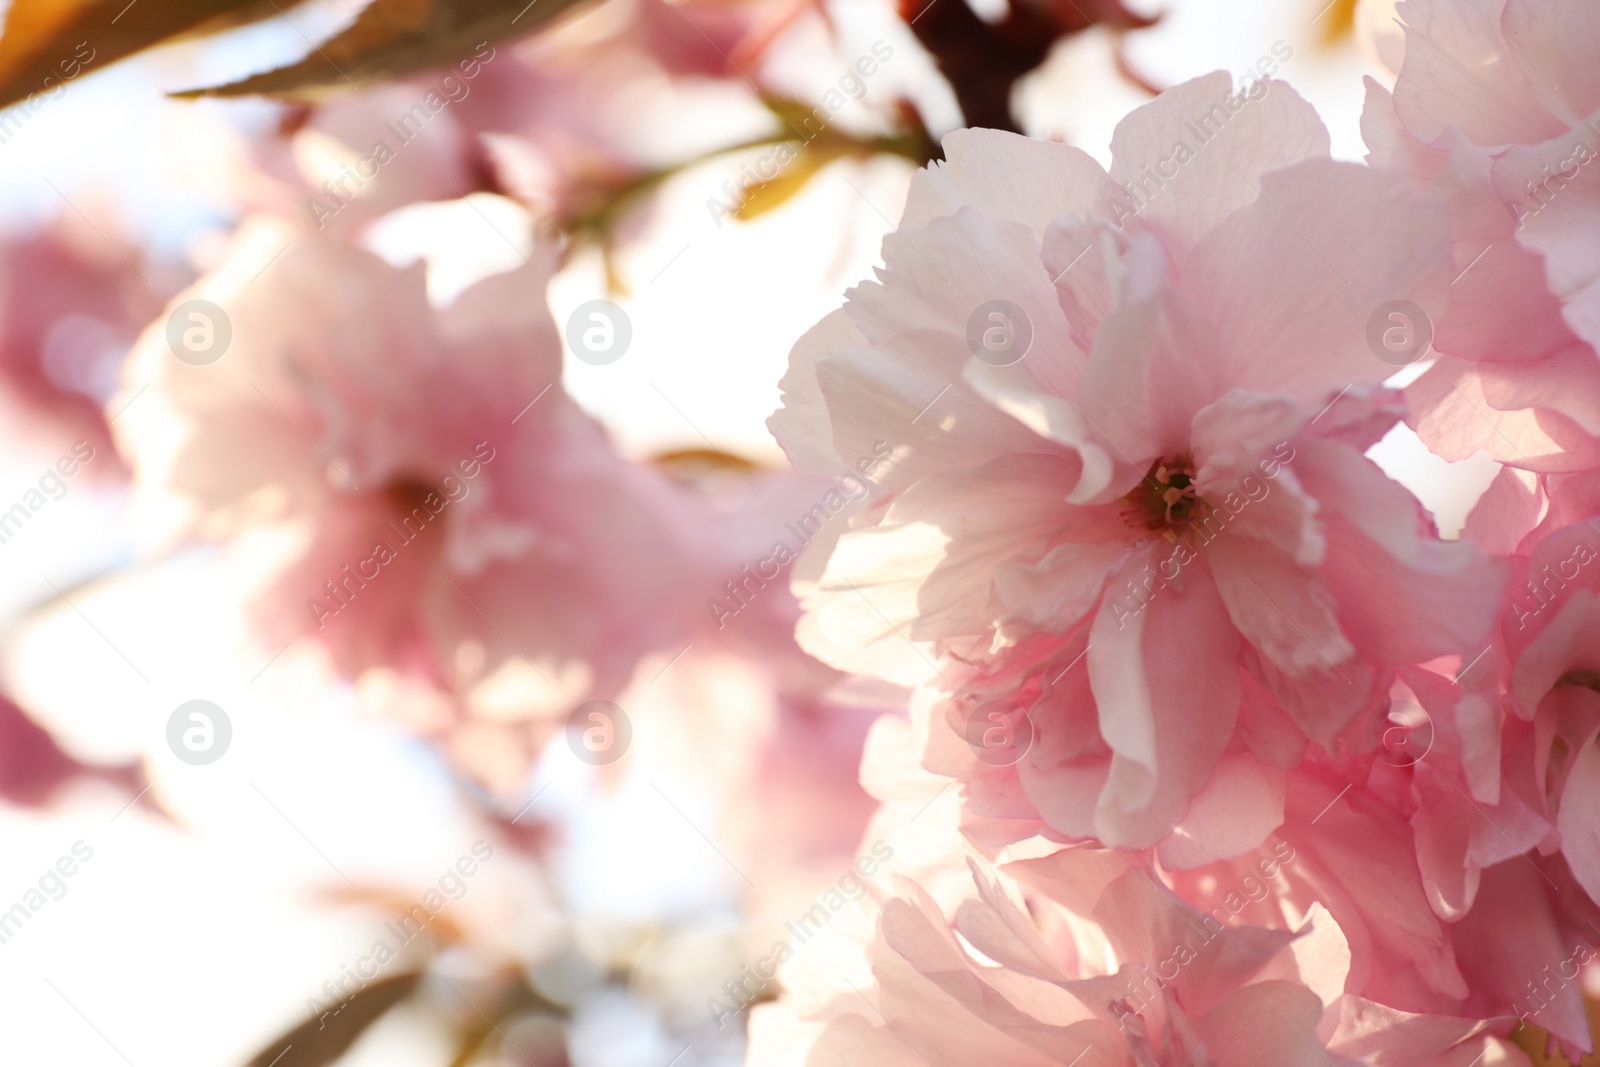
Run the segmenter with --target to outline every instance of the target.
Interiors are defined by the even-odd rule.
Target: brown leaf
[[[423,975],[419,972],[410,972],[375,981],[361,989],[327,1013],[312,1017],[267,1045],[246,1067],[324,1067],[337,1061],[369,1027],[395,1006],[413,993]]]
[[[173,94],[181,97],[263,95],[310,99],[341,87],[362,87],[476,55],[482,61],[481,47],[501,41],[539,29],[563,12],[589,0],[373,0],[350,26],[297,62],[231,83]]]
[[[211,32],[272,17],[279,12],[270,0],[136,0],[131,4],[126,0],[12,0],[0,40],[0,107],[7,107],[98,68],[182,35]]]

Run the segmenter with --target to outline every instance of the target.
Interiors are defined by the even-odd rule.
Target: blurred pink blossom
[[[527,205],[536,216],[574,224],[606,209],[636,181],[704,151],[729,148],[720,135],[684,119],[697,96],[721,88],[754,95],[770,89],[763,75],[763,58],[778,36],[800,16],[816,12],[817,0],[632,0],[596,9],[566,25],[502,50],[503,56],[486,65],[473,93],[460,105],[464,123],[483,137],[498,187]]]
[[[67,447],[81,439],[94,449],[93,477],[120,476],[126,473],[110,444],[106,413],[101,407],[115,389],[120,364],[140,330],[187,278],[175,265],[156,262],[127,235],[111,213],[91,206],[96,222],[68,207],[52,222],[33,233],[14,235],[0,245],[0,386],[12,434],[55,441],[50,447]]]
[[[173,318],[192,300],[210,300],[231,326],[231,344],[216,362],[200,365],[174,357],[164,319],[145,330],[125,371],[123,403],[146,389],[116,426],[119,444],[135,469],[135,510],[167,531],[240,541],[268,530],[287,538],[266,568],[254,609],[264,639],[274,645],[312,638],[345,676],[413,682],[460,698],[462,709],[430,711],[433,728],[459,714],[502,742],[471,741],[481,758],[525,769],[530,733],[588,696],[616,693],[644,652],[673,645],[697,596],[707,585],[694,503],[665,476],[617,456],[600,428],[562,392],[560,342],[544,300],[548,256],[474,285],[444,309],[429,306],[421,263],[402,269],[306,226],[262,214],[244,223],[222,263],[174,301]]]

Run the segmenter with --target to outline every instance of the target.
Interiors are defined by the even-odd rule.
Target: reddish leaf
[[[1010,0],[1005,18],[991,24],[979,18],[965,0],[900,0],[900,12],[920,41],[934,56],[942,74],[952,86],[968,126],[1020,131],[1010,111],[1010,94],[1015,81],[1042,64],[1057,39],[1099,24],[1121,29],[1147,27],[1155,22],[1128,11],[1119,0]]]

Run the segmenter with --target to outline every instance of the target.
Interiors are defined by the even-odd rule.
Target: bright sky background
[[[370,944],[380,916],[317,906],[312,894],[352,879],[384,881],[418,894],[480,836],[420,746],[354,716],[348,693],[329,693],[312,665],[256,647],[238,627],[229,575],[198,554],[145,565],[113,584],[81,590],[9,630],[2,665],[13,686],[87,758],[146,758],[177,827],[101,788],[86,788],[45,814],[0,810],[0,909],[7,907],[80,838],[95,851],[67,889],[0,951],[0,1061],[97,1067],[211,1067],[238,1062],[301,1012],[305,998]],[[910,169],[892,160],[834,165],[788,206],[752,224],[715,225],[704,203],[743,162],[731,157],[681,174],[622,261],[634,348],[609,367],[568,363],[566,385],[633,455],[707,443],[774,463],[781,457],[764,430],[791,342],[869,271],[899,211]],[[0,149],[0,225],[14,226],[107,197],[173,256],[220,224],[212,165],[230,130],[269,120],[264,104],[167,103],[155,91],[217,78],[304,50],[299,30],[277,23],[242,34],[221,55],[185,46],[75,82]],[[575,842],[553,879],[584,918],[602,927],[664,910],[701,909],[707,923],[728,915],[738,880],[634,779],[607,799],[584,768],[558,751],[534,775],[552,788],[538,803],[565,821]],[[1359,159],[1362,60],[1352,49],[1331,55],[1317,46],[1316,0],[1173,0],[1163,25],[1124,42],[1128,60],[1158,82],[1175,82],[1219,68],[1242,73],[1281,39],[1296,50],[1280,74],[1319,108],[1340,158]],[[9,614],[134,557],[116,497],[79,483],[0,551],[0,608]],[[379,250],[395,259],[433,254],[433,293],[443,299],[475,275],[516,264],[524,219],[509,202],[481,196],[475,206],[419,207],[384,232]],[[1144,97],[1112,77],[1109,41],[1092,32],[1065,47],[1023,93],[1035,133],[1064,135],[1104,160],[1113,124]],[[607,1001],[582,1022],[578,1067],[662,1067],[677,1052],[633,1003]],[[897,55],[869,85],[881,94],[924,73],[883,0],[844,0],[836,5],[846,40],[834,65],[788,73],[817,94],[878,37],[895,41]],[[1382,460],[1454,529],[1493,465],[1431,461],[1403,433],[1381,446]],[[517,893],[537,899],[538,875],[502,853],[459,904],[525,947],[552,936],[554,913],[509,907]],[[187,767],[165,751],[164,724],[175,705],[200,696],[224,706],[236,730],[230,754],[212,767]],[[443,1064],[421,1028],[400,1017],[374,1033],[352,1064]],[[558,324],[582,301],[605,295],[596,257],[581,257],[555,280],[550,300]],[[8,449],[0,463],[0,500],[15,498],[55,456]],[[715,819],[691,781],[645,759],[639,773],[669,784],[700,819]],[[336,5],[293,16],[307,35],[335,25]],[[737,1062],[737,1048],[723,1048],[693,1062]]]

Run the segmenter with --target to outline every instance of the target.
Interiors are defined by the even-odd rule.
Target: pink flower
[[[802,944],[788,972],[797,985],[790,998],[754,1013],[749,1063],[756,1067],[774,1064],[994,1065],[1016,1067],[1074,1064],[1084,1067],[1178,1067],[1191,1064],[1349,1066],[1370,1062],[1412,1067],[1467,1063],[1490,1052],[1516,1056],[1477,1019],[1403,1012],[1346,992],[1352,947],[1328,909],[1313,903],[1293,930],[1227,922],[1177,896],[1151,868],[1112,849],[1074,848],[997,867],[971,860],[972,887],[948,913],[916,883],[903,878],[881,897],[875,937],[859,948],[870,968],[865,986],[843,966],[806,967]]]
[[[1385,702],[1350,725],[1340,742],[1349,755],[1298,760],[1291,770],[1264,764],[1248,751],[1225,754],[1184,818],[1151,851],[1178,893],[1191,902],[1224,901],[1231,919],[1293,929],[1314,903],[1327,908],[1344,932],[1353,955],[1349,991],[1409,1011],[1460,1013],[1470,991],[1455,960],[1450,926],[1472,906],[1482,868],[1517,857],[1542,835],[1543,821],[1534,816],[1534,840],[1508,846],[1503,835],[1523,832],[1506,816],[1524,810],[1508,798],[1501,808],[1453,791],[1449,783],[1460,779],[1458,743],[1448,729],[1453,720],[1429,696],[1439,726],[1417,731],[1427,748],[1394,745],[1387,713],[1403,702]],[[1012,768],[990,768],[974,757],[959,733],[914,718],[925,738],[925,762],[936,774],[957,775],[967,790],[961,826],[980,848],[996,849],[1033,835],[1100,837],[1093,815],[1096,764],[1060,761],[1060,737],[1041,730],[1040,750]],[[1060,733],[1070,738],[1083,724],[1068,722]],[[1224,897],[1230,887],[1241,887],[1242,900]],[[1456,822],[1440,828],[1440,812]]]
[[[1440,727],[1418,747],[1316,759],[1275,775],[1273,828],[1237,842],[1226,857],[1205,854],[1209,835],[1194,832],[1239,814],[1203,804],[1180,831],[1152,852],[1077,847],[1002,867],[1031,889],[1067,904],[1099,929],[1072,938],[1077,947],[1120,936],[1105,907],[1083,908],[1062,897],[1058,882],[1029,872],[1040,862],[1059,874],[1097,854],[1114,874],[1134,871],[1214,935],[1226,929],[1299,935],[1292,943],[1295,959],[1334,971],[1302,970],[1300,979],[1325,1005],[1321,1023],[1303,1028],[1345,1056],[1394,1063],[1469,1063],[1483,1048],[1476,1034],[1508,1032],[1519,1015],[1551,1031],[1571,1048],[1588,1048],[1576,971],[1594,955],[1586,923],[1599,917],[1558,861],[1532,860],[1513,848],[1494,859],[1476,851],[1484,870],[1473,874],[1474,903],[1449,915],[1441,908],[1436,862],[1429,868],[1425,835],[1448,842],[1450,835],[1424,830],[1420,808],[1435,798],[1411,787],[1414,774],[1460,756],[1448,734],[1450,718],[1429,696]],[[901,725],[887,718],[875,726],[862,778],[887,804],[865,839],[885,839],[895,851],[892,873],[913,876],[978,951],[1007,967],[1012,960],[990,952],[959,915],[971,888],[952,893],[951,824],[959,817],[971,848],[1012,860],[1055,848],[1039,838],[998,848],[984,838],[992,823],[971,811],[937,806],[949,792],[937,775],[903,768]],[[1172,995],[1171,948],[1155,959],[1122,950],[1103,966],[1133,1010],[1143,1014]],[[799,961],[784,974],[794,1001],[778,1014],[795,1023],[826,1002],[811,963]],[[1480,803],[1471,837],[1492,837],[1507,810]],[[1050,909],[1028,894],[1028,911],[1049,931]],[[1129,922],[1129,930],[1162,930],[1162,922],[1146,917]],[[860,985],[851,970],[830,966]],[[1280,966],[1261,972],[1285,978]],[[1551,980],[1546,965],[1567,977]]]
[[[527,205],[538,218],[554,217],[566,225],[604,221],[595,218],[654,170],[680,165],[686,156],[728,147],[726,140],[686,131],[685,110],[727,104],[726,89],[760,91],[764,52],[795,19],[817,7],[815,0],[639,0],[632,4],[601,9],[502,51],[489,63],[460,109],[465,122],[482,135],[500,187]]]
[[[710,565],[695,577],[694,599],[688,601],[679,655],[644,677],[626,697],[630,714],[669,725],[666,758],[674,770],[713,790],[722,821],[719,831],[757,887],[751,897],[769,907],[813,892],[813,882],[832,882],[854,860],[854,850],[877,805],[857,780],[866,731],[885,709],[896,707],[897,691],[845,685],[842,675],[805,654],[793,639],[799,608],[789,588],[789,568],[783,521],[836,489],[836,481],[792,471],[753,470],[734,475],[719,455],[707,472],[669,455],[664,461],[688,481],[704,509],[699,532]]]
[[[243,168],[236,179],[244,206],[299,218],[319,231],[348,234],[394,210],[419,202],[453,200],[490,187],[487,152],[464,120],[466,103],[481,84],[486,65],[473,57],[437,74],[337,98],[306,113],[292,114],[282,129],[253,143],[254,169]]]
[[[101,779],[131,797],[143,794],[141,769],[133,763],[110,766],[82,762],[63,749],[46,729],[38,724],[6,694],[0,692],[0,797],[10,804],[40,807],[48,805],[65,785],[87,779]]]
[[[917,175],[900,231],[884,242],[885,268],[797,344],[772,429],[797,465],[849,462],[887,440],[893,455],[872,472],[884,499],[834,547],[803,599],[802,644],[832,665],[913,685],[938,680],[960,732],[993,700],[1032,709],[1033,748],[1013,769],[1012,813],[1067,836],[1143,848],[1166,838],[1209,788],[1224,812],[1261,792],[1270,768],[1293,766],[1309,739],[1325,748],[1386,690],[1393,667],[1481,648],[1496,609],[1501,571],[1474,547],[1440,542],[1417,502],[1361,454],[1400,419],[1398,396],[1380,385],[1392,371],[1364,339],[1372,312],[1391,299],[1429,300],[1448,282],[1444,210],[1383,173],[1326,159],[1327,135],[1306,103],[1279,82],[1237,97],[1221,73],[1182,85],[1132,113],[1116,130],[1110,174],[1077,149],[989,131],[961,131],[946,138],[947,163]],[[1227,752],[1251,754],[1243,786],[1216,776]],[[1245,821],[1270,829],[1270,805]]]
[[[1595,814],[1600,795],[1600,560],[1600,476],[1596,472],[1538,475],[1505,467],[1470,516],[1466,533],[1509,560],[1513,576],[1494,644],[1454,705],[1441,710],[1459,720],[1496,714],[1504,718],[1503,736],[1493,746],[1480,744],[1473,790],[1479,813],[1456,812],[1454,820],[1483,834],[1477,815],[1489,804],[1488,819],[1507,847],[1514,842],[1520,851],[1560,854],[1561,863],[1587,895],[1584,907],[1600,916],[1600,831]]]
[[[1535,470],[1574,471],[1600,463],[1600,364],[1600,293],[1594,249],[1600,220],[1600,147],[1600,88],[1591,61],[1600,44],[1600,20],[1585,0],[1406,0],[1397,7],[1405,26],[1405,53],[1392,96],[1369,80],[1363,127],[1373,164],[1437,186],[1451,206],[1455,280],[1433,344],[1443,359],[1410,389],[1415,427],[1431,448],[1451,460],[1485,448],[1499,461]]]
[[[214,362],[175,358],[164,317],[144,333],[126,370],[117,439],[135,469],[134,507],[171,530],[227,539],[243,552],[277,536],[255,608],[265,638],[275,646],[307,637],[325,647],[341,673],[366,680],[410,679],[455,695],[469,720],[504,739],[496,749],[479,734],[468,739],[483,759],[507,754],[511,768],[523,767],[531,729],[587,697],[616,692],[643,653],[674,644],[710,575],[702,573],[700,514],[667,477],[617,456],[600,428],[560,390],[560,343],[543,297],[548,258],[480,282],[443,310],[428,306],[421,263],[401,269],[305,226],[259,215],[244,224],[220,266],[178,297],[171,316],[197,323],[188,301],[211,301],[198,314],[230,324],[232,341]]]
[[[280,125],[252,142],[249,160],[232,160],[223,185],[244,210],[305,215],[316,228],[350,232],[396,209],[416,202],[450,200],[488,189],[516,195],[538,215],[570,222],[601,206],[655,166],[679,163],[684,146],[680,113],[697,88],[718,80],[746,88],[773,39],[815,6],[815,0],[641,0],[578,16],[522,41],[480,45],[460,60],[434,71],[286,112]]]
[[[0,248],[0,393],[4,398],[10,432],[50,437],[53,447],[69,449],[80,440],[91,448],[94,461],[86,466],[90,477],[122,477],[126,473],[112,447],[106,419],[115,415],[100,408],[114,390],[121,363],[139,331],[184,282],[183,273],[171,265],[154,262],[104,212],[96,211],[98,225],[68,211],[39,232],[9,238]]]
[[[1365,766],[1345,761],[1345,773],[1361,773],[1370,825],[1350,827],[1339,813],[1357,810],[1360,793],[1351,793],[1319,820],[1317,837],[1294,837],[1291,818],[1277,832],[1307,852],[1359,841],[1361,856],[1348,855],[1327,869],[1359,873],[1362,863],[1376,861],[1390,871],[1391,887],[1367,900],[1412,900],[1410,909],[1386,905],[1391,926],[1370,941],[1388,985],[1366,995],[1412,1010],[1439,1010],[1436,997],[1455,997],[1451,1011],[1480,1017],[1518,1015],[1549,1031],[1574,1060],[1593,1049],[1578,976],[1595,957],[1600,930],[1600,866],[1596,862],[1594,819],[1600,706],[1593,698],[1597,577],[1590,570],[1600,558],[1600,495],[1594,474],[1540,475],[1506,467],[1467,520],[1466,536],[1507,560],[1513,577],[1495,635],[1467,663],[1445,662],[1401,668],[1384,719],[1371,719],[1378,744]],[[1447,923],[1446,953],[1431,966],[1448,962],[1460,989],[1430,981],[1433,992],[1403,981],[1408,972],[1389,954],[1395,947],[1438,943],[1435,935],[1419,943],[1417,932],[1438,927]],[[1317,892],[1347,931],[1357,931],[1323,888]],[[1403,869],[1410,888],[1397,895],[1394,872]],[[1309,763],[1290,773],[1290,789],[1310,771]],[[1410,835],[1393,832],[1398,820],[1409,822]],[[1413,975],[1430,974],[1419,956]],[[1415,905],[1424,901],[1437,921]]]

